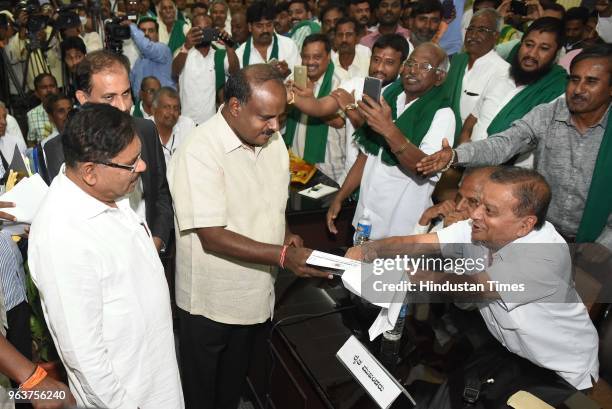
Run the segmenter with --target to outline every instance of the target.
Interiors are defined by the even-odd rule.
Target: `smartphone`
[[[220,31],[215,28],[209,27],[202,29],[202,39],[200,43],[195,46],[198,48],[210,45],[214,41],[222,40],[226,46],[234,48],[235,42],[230,38],[224,39],[220,37]]]
[[[366,77],[364,83],[363,91],[363,95],[367,95],[371,98],[378,103],[380,101],[382,89],[382,80],[377,78],[371,77]]]
[[[528,12],[528,8],[525,2],[521,0],[512,0],[510,6],[510,11],[515,14],[518,15],[523,16],[527,16]]]
[[[298,65],[294,66],[294,84],[301,88],[306,88],[307,86],[307,70],[305,66],[301,65]]]
[[[455,6],[453,2],[453,0],[444,0],[442,3],[442,19],[445,20],[450,20],[452,17],[453,13],[455,10]]]

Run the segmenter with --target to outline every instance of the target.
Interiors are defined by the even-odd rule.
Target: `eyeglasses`
[[[110,161],[91,161],[94,163],[114,168],[126,170],[130,171],[130,173],[134,173],[141,160],[141,153],[139,153],[138,157],[132,165],[128,165],[115,163]]]
[[[496,32],[495,30],[485,27],[477,27],[469,26],[468,28],[467,26],[466,32],[476,32],[479,34],[491,34]]]
[[[428,73],[433,70],[437,70],[440,68],[436,67],[435,67],[428,63],[419,63],[412,61],[405,61],[404,66],[410,70],[415,69],[420,72],[424,72]]]

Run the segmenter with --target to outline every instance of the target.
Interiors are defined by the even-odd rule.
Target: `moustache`
[[[520,61],[523,62],[531,61],[533,62],[538,65],[539,65],[538,61],[536,59],[529,57],[525,57]]]

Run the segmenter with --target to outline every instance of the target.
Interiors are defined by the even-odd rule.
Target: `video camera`
[[[105,48],[118,54],[122,54],[123,41],[131,38],[130,27],[121,25],[122,21],[126,20],[125,16],[120,17],[115,17],[106,20],[104,24],[105,40]]]

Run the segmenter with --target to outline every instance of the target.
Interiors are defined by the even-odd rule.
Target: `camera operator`
[[[13,87],[10,92],[16,94],[21,90],[26,91],[34,89],[33,82],[34,78],[41,73],[50,72],[49,64],[47,62],[41,48],[46,43],[48,34],[47,27],[46,18],[41,15],[36,14],[38,11],[36,7],[29,5],[25,6],[21,4],[15,9],[15,23],[18,31],[9,39],[5,50],[12,68],[19,83],[20,90],[17,90]],[[24,75],[27,76],[25,80],[26,88],[22,87],[24,80]]]
[[[159,26],[156,20],[148,17],[143,17],[138,22],[138,26],[129,20],[122,21],[120,25],[129,26],[132,39],[140,52],[140,56],[132,68],[130,75],[130,80],[134,94],[135,95],[139,92],[142,79],[148,76],[154,76],[158,78],[162,86],[168,86],[174,88],[176,86],[171,76],[172,56],[170,49],[166,44],[159,42]]]
[[[212,18],[207,15],[200,14],[193,17],[193,26],[188,33],[185,43],[180,49],[172,64],[172,70],[174,77],[178,79],[181,99],[182,113],[193,120],[197,125],[206,121],[215,114],[216,110],[215,102],[217,93],[221,90],[225,81],[226,69],[224,61],[226,54],[228,63],[227,72],[232,73],[239,69],[239,61],[234,48],[227,46],[223,49],[212,49],[212,43],[210,38],[204,38],[204,33],[210,33],[212,28]],[[218,35],[221,41],[230,37],[223,29]]]

